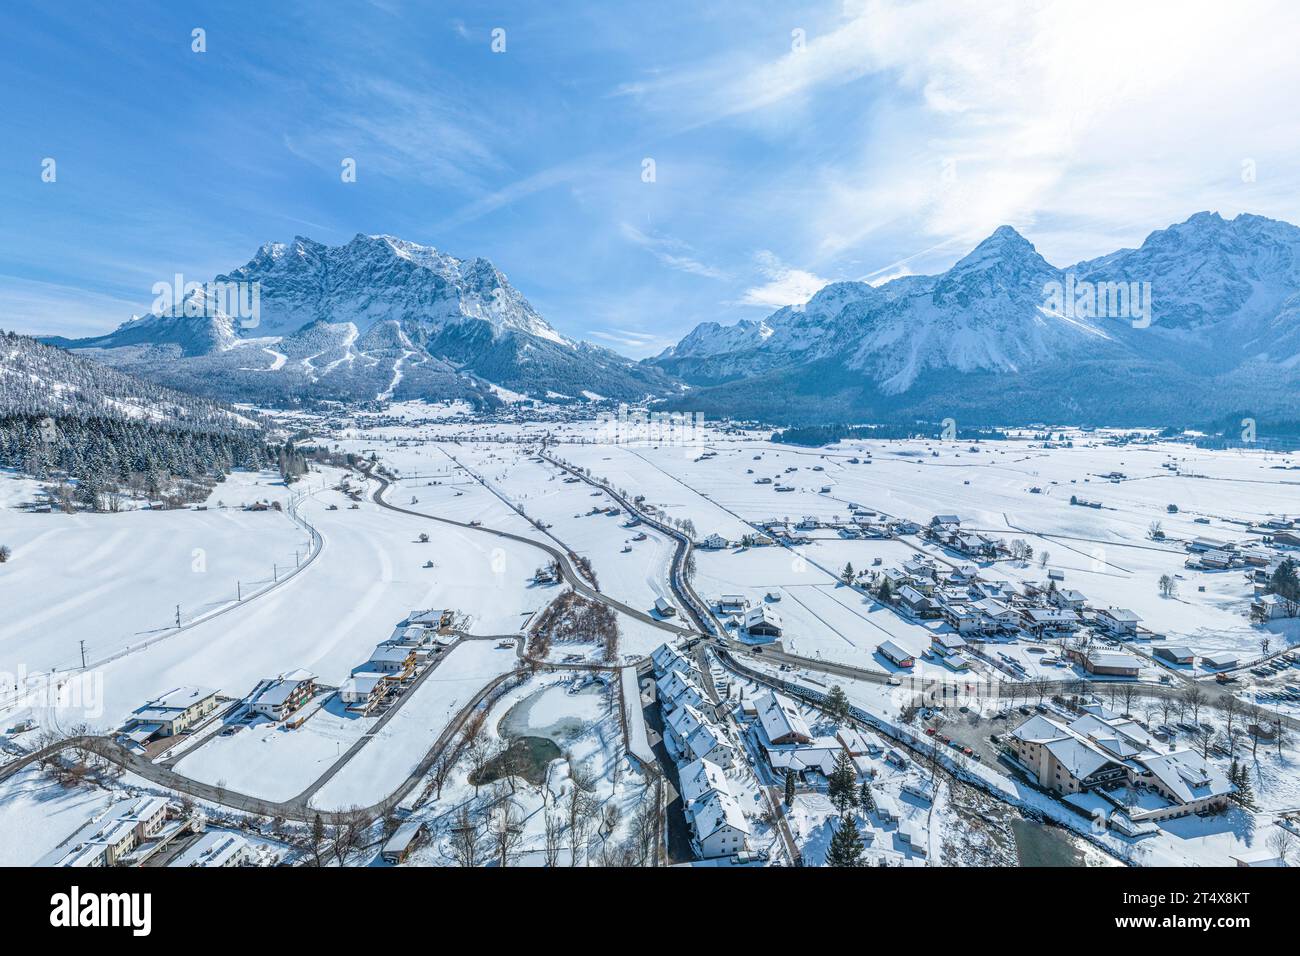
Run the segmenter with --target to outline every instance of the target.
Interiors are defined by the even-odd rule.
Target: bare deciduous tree
[[[483,840],[478,824],[467,806],[462,806],[458,812],[451,828],[451,837],[449,845],[450,854],[455,863],[462,867],[476,867],[482,862],[483,852]]]

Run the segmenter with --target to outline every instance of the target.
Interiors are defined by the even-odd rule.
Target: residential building
[[[171,690],[134,711],[122,731],[133,743],[142,744],[152,739],[173,736],[187,731],[214,711],[217,705],[217,690],[198,686],[182,686]]]
[[[1112,635],[1118,637],[1131,637],[1136,635],[1139,622],[1143,619],[1132,610],[1125,608],[1110,607],[1097,610],[1097,623]]]
[[[228,830],[210,830],[203,834],[199,839],[168,863],[169,867],[231,868],[246,865],[252,860],[252,847],[243,836]]]
[[[768,743],[775,745],[791,743],[811,743],[812,739],[811,731],[806,721],[795,706],[789,699],[774,691],[768,690],[755,697],[754,701],[762,729]]]
[[[744,617],[744,627],[750,636],[780,637],[782,633],[782,624],[780,616],[776,611],[766,604],[761,604],[747,610]]]
[[[747,851],[751,829],[734,795],[728,790],[713,789],[706,792],[684,810],[693,832],[693,844],[700,856],[706,859],[727,856],[731,856]]]
[[[109,867],[138,846],[140,842],[159,833],[166,822],[167,801],[160,797],[142,797],[115,802],[98,817],[86,823],[58,846],[39,860],[36,865],[42,867]]]
[[[1043,715],[1032,716],[1006,737],[1016,761],[1034,774],[1040,786],[1065,795],[1095,790],[1122,804],[1133,822],[1162,820],[1225,807],[1234,788],[1225,775],[1193,751],[1159,752],[1157,741],[1135,721],[1097,708],[1067,724]]]
[[[249,702],[248,709],[253,712],[275,721],[283,720],[297,710],[314,695],[316,688],[315,675],[304,669],[300,669],[281,677],[265,682]]]

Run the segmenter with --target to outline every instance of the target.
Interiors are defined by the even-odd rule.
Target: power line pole
[[[242,603],[242,586],[241,582],[237,579],[237,603]]]
[[[84,639],[80,640],[81,665],[83,670],[86,668],[86,652]]]
[[[176,627],[179,629],[181,626],[180,604],[176,605]]]

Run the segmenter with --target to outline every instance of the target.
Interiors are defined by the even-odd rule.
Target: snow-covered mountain
[[[834,282],[803,306],[783,308],[762,321],[726,326],[705,322],[651,362],[697,386],[675,402],[682,407],[782,421],[965,416],[967,421],[1072,420],[1135,422],[1190,420],[1245,409],[1295,417],[1300,411],[1300,228],[1248,214],[1232,220],[1201,212],[1185,222],[1151,234],[1142,246],[1063,268],[1052,266],[1016,230],[1004,225],[940,276],[906,276],[876,288],[861,282]]]
[[[536,397],[593,395],[636,400],[668,391],[672,384],[660,369],[637,364],[608,350],[565,338],[547,322],[486,258],[460,259],[395,237],[360,235],[336,248],[304,238],[264,245],[247,264],[213,280],[211,287],[257,289],[256,315],[230,316],[207,294],[197,292],[175,307],[126,322],[108,336],[75,340],[48,340],[154,380],[221,398],[273,403],[295,400],[368,400],[378,398],[468,399],[478,404],[494,404],[500,388]]]

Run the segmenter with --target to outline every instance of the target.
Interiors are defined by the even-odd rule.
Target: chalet
[[[275,721],[283,720],[295,712],[314,695],[316,688],[316,676],[303,668],[269,681],[265,682],[249,702],[248,708],[251,712],[259,714]]]
[[[409,615],[406,623],[411,626],[434,629],[440,631],[450,627],[453,621],[453,614],[450,610],[432,609],[431,610],[417,611]]]
[[[1266,868],[1287,866],[1283,857],[1273,850],[1266,848],[1256,848],[1229,855],[1234,862],[1236,867],[1243,868],[1265,867]]]
[[[754,701],[763,732],[769,744],[776,745],[791,743],[811,743],[812,735],[807,723],[792,702],[774,691],[769,690],[757,696]]]
[[[861,731],[851,726],[842,726],[836,730],[836,738],[844,749],[851,757],[874,756],[882,753],[882,748],[879,740],[875,735]]]
[[[877,787],[870,787],[876,815],[883,823],[896,823],[900,819],[898,806],[892,795]]]
[[[671,751],[681,759],[693,760],[706,759],[724,768],[732,766],[735,759],[735,747],[723,731],[709,720],[697,706],[691,703],[685,703],[672,711],[664,721],[665,735]]]
[[[938,607],[933,601],[910,584],[906,584],[898,589],[897,594],[898,603],[913,614],[923,618],[937,618],[941,612]]]
[[[1233,551],[1237,546],[1233,543],[1225,540],[1206,537],[1197,537],[1190,542],[1187,546],[1188,550],[1194,552],[1225,551]]]
[[[1080,624],[1079,617],[1074,611],[1058,608],[1023,607],[1018,609],[1021,620],[1021,626],[1032,634],[1040,637],[1046,634],[1059,633],[1067,633],[1077,630]]]
[[[750,636],[778,637],[782,635],[782,624],[780,616],[770,607],[766,605],[758,605],[748,610],[744,617],[744,627]]]
[[[340,700],[349,707],[361,706],[367,708],[381,699],[387,692],[393,682],[391,675],[371,672],[355,672],[340,685],[339,690]]]
[[[356,669],[359,671],[389,675],[401,674],[405,676],[410,674],[417,664],[418,656],[414,648],[386,643],[381,643],[373,650],[367,663]]]
[[[903,668],[910,668],[914,666],[914,659],[912,655],[899,645],[891,640],[887,640],[878,646],[877,650],[884,657],[898,667]]]
[[[959,635],[947,633],[936,633],[931,636],[931,648],[933,652],[941,656],[956,654],[968,647],[967,642]]]
[[[122,731],[132,744],[142,745],[153,739],[173,736],[187,731],[215,710],[217,705],[217,690],[198,686],[183,686],[171,690],[134,711]]]
[[[1272,556],[1268,550],[1260,547],[1243,548],[1239,553],[1240,557],[1245,564],[1254,567],[1268,567],[1272,561]]]
[[[1275,532],[1272,536],[1273,544],[1291,547],[1300,547],[1300,531],[1285,530]]]
[[[1131,609],[1110,607],[1097,610],[1097,623],[1111,635],[1119,637],[1131,637],[1136,635],[1138,624],[1142,619]]]
[[[838,761],[844,754],[844,748],[837,739],[825,737],[815,739],[811,743],[784,747],[765,747],[765,754],[773,770],[783,774],[795,773],[802,777],[814,774],[823,778],[829,778],[835,768]]]
[[[961,520],[956,514],[939,514],[932,516],[928,525],[933,528],[946,525],[949,526],[960,526]]]
[[[992,598],[984,598],[971,603],[971,609],[982,618],[980,630],[996,632],[1001,631],[1013,631],[1019,628],[1021,619],[1019,612],[1000,600]]]
[[[716,533],[712,533],[703,539],[698,545],[702,548],[716,550],[724,549],[728,547],[730,543],[727,539]]]
[[[1086,597],[1082,592],[1072,589],[1057,589],[1050,594],[1050,599],[1055,606],[1077,612],[1083,610],[1086,604]]]
[[[926,578],[932,579],[935,574],[935,565],[927,559],[920,556],[916,556],[908,559],[902,563],[901,568],[905,574],[915,579]]]

